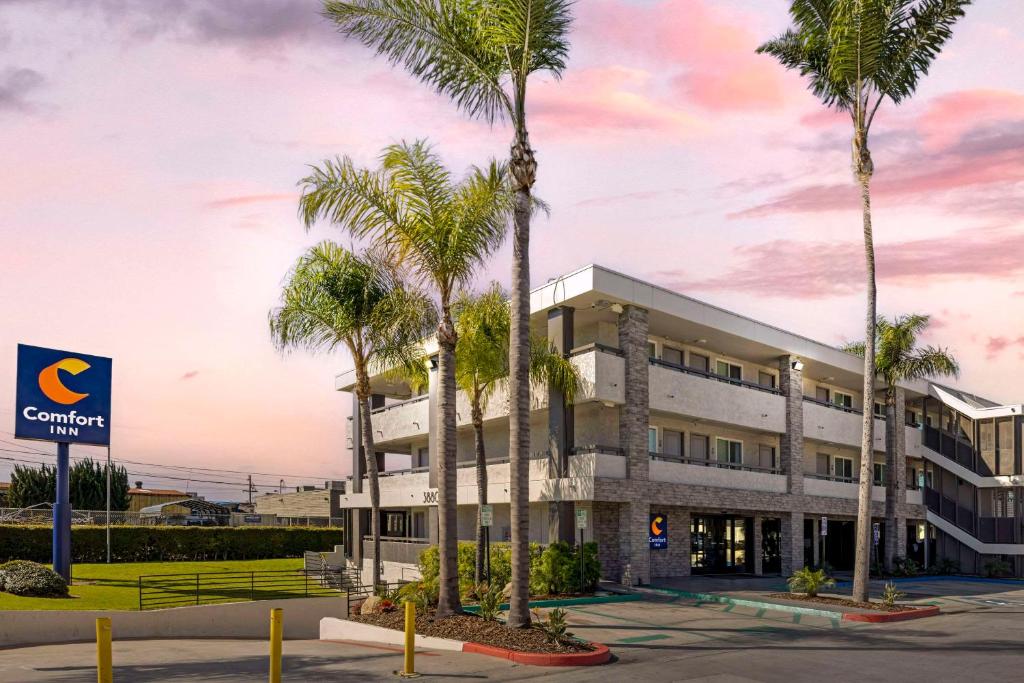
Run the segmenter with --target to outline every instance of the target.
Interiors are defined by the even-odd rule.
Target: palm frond
[[[531,338],[530,345],[530,375],[533,380],[547,385],[554,388],[562,393],[567,403],[573,403],[581,382],[580,373],[570,360],[557,351],[551,343],[545,338]]]
[[[878,374],[890,387],[899,382],[944,376],[958,376],[960,366],[946,348],[929,346],[917,348],[917,340],[930,324],[930,316],[921,314],[905,314],[890,320],[880,315],[876,324],[876,367]],[[865,350],[864,342],[852,342],[843,346],[841,350],[863,357]]]

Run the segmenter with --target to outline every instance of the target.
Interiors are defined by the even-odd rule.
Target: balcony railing
[[[582,445],[573,447],[569,450],[570,455],[588,454],[593,453],[620,456],[624,456],[624,450],[619,447],[592,444],[590,445]]]
[[[924,492],[924,502],[928,509],[962,529],[972,534],[975,534],[975,516],[973,512],[965,507],[958,504],[956,500],[942,494],[936,490],[926,486]]]
[[[837,475],[812,473],[805,473],[803,477],[807,478],[844,483],[850,483],[855,484],[859,483],[859,477],[853,476],[849,477]]]
[[[747,388],[775,395],[781,395],[781,390],[752,382],[731,378],[663,360],[655,358],[649,358],[650,364],[687,374]]]
[[[829,408],[857,415],[863,415],[862,411],[855,408],[843,406],[827,401],[823,401],[813,397],[804,395],[803,398],[804,401],[812,403]]]
[[[978,517],[978,537],[982,542],[989,543],[1017,543],[1014,532],[1016,521],[1013,517]]]
[[[779,474],[783,473],[780,467],[764,467],[739,463],[723,462],[715,460],[685,457],[680,455],[656,452],[649,452],[649,455],[652,460],[671,462],[724,469]]]
[[[924,428],[924,445],[934,451],[973,471],[975,459],[973,445],[960,439],[954,435],[926,424]]]
[[[373,409],[370,411],[371,415],[385,412],[428,399],[428,395],[423,395],[414,397],[401,401],[389,404],[379,408]]]

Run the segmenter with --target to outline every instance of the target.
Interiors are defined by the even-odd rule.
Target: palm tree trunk
[[[471,413],[474,435],[474,440],[478,497],[475,569],[475,584],[479,585],[484,582],[485,544],[485,531],[482,519],[482,506],[487,505],[487,474],[483,427],[482,412],[478,395],[474,395]]]
[[[459,590],[458,570],[457,469],[455,356],[456,337],[447,299],[442,304],[442,320],[438,335],[439,344],[438,397],[439,413],[438,446],[437,451],[439,458],[438,468],[439,546],[439,593],[437,616],[442,617],[462,612]]]
[[[896,508],[898,503],[897,477],[896,436],[896,430],[903,428],[896,417],[896,396],[895,387],[890,384],[886,389],[886,441],[885,484],[886,488],[885,507],[884,565],[887,572],[892,572],[894,568],[895,558],[901,554],[897,544]]]
[[[529,627],[531,620],[528,606],[529,592],[529,450],[530,440],[529,407],[529,257],[530,193],[529,186],[520,181],[515,198],[511,306],[511,326],[509,355],[510,369],[510,445],[509,449],[511,476],[510,487],[511,519],[511,587],[510,606],[507,624],[511,628]]]
[[[374,447],[372,422],[370,411],[370,391],[368,375],[360,360],[356,359],[357,390],[365,464],[369,480],[371,509],[371,530],[373,549],[372,585],[375,589],[381,582],[380,498],[379,475]],[[357,543],[363,543],[361,539],[353,539]]]
[[[863,219],[863,230],[867,276],[867,301],[863,383],[863,417],[855,559],[854,581],[852,598],[856,601],[867,601],[870,562],[871,518],[871,504],[874,439],[874,419],[873,414],[875,371],[875,347],[877,298],[870,200],[870,172],[861,161],[857,168],[861,188]],[[865,141],[861,135],[862,160],[867,153]]]

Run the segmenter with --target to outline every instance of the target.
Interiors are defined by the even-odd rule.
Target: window
[[[831,474],[830,457],[827,453],[816,453],[816,465],[815,474],[822,476],[828,476]]]
[[[840,408],[852,409],[853,401],[852,396],[843,392],[835,391],[832,397],[832,403]]]
[[[726,439],[718,438],[716,441],[716,453],[718,462],[723,464],[736,465],[742,465],[742,442]]]
[[[742,380],[742,370],[741,366],[727,362],[719,359],[716,363],[716,373],[720,376],[735,380]]]
[[[412,515],[412,523],[413,537],[422,539],[428,536],[426,528],[426,514],[423,512],[414,512]]]
[[[774,470],[776,467],[776,451],[774,447],[769,445],[759,444],[758,449],[758,467],[765,469],[769,469]]]
[[[833,459],[834,475],[836,479],[844,481],[853,481],[853,459],[837,456]]]
[[[648,434],[648,448],[649,452],[654,453],[658,453],[657,428],[655,427],[649,427]]]
[[[708,356],[703,355],[691,352],[689,355],[689,367],[704,373],[708,373],[710,368]]]
[[[830,401],[830,390],[826,387],[817,386],[816,389],[816,394],[815,396],[816,400],[827,403],[831,402]]]
[[[384,512],[385,530],[383,535],[395,537],[405,537],[405,522],[406,520],[404,512]]]
[[[886,404],[878,402],[874,402],[874,417],[881,419],[886,419]]]
[[[774,375],[770,373],[762,371],[758,371],[758,384],[761,386],[774,389],[776,385],[776,379]]]
[[[648,346],[649,358],[653,359],[657,358],[656,351],[656,344],[653,342],[648,342]]]
[[[906,424],[915,427],[919,426],[918,418],[916,412],[911,410],[907,410],[905,416]]]
[[[873,463],[873,484],[877,486],[882,486],[886,485],[885,472],[885,463]]]
[[[662,346],[662,359],[663,361],[677,365],[682,365],[682,352],[678,349],[666,346]]]
[[[689,440],[689,459],[693,462],[700,462],[708,460],[709,448],[709,439],[706,435],[691,434]]]
[[[668,428],[662,430],[663,446],[662,446],[664,454],[674,456],[682,456],[682,433]]]

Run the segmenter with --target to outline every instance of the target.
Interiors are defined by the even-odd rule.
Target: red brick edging
[[[939,606],[931,606],[917,609],[875,614],[861,613],[845,613],[842,618],[843,621],[849,621],[875,623],[885,623],[902,621],[934,616],[938,615],[940,611]]]
[[[510,650],[503,648],[470,642],[465,642],[463,646],[463,652],[477,653],[509,660],[516,663],[539,666],[590,666],[604,664],[610,659],[611,653],[608,647],[599,643],[588,643],[596,649],[589,652],[562,654],[532,653]]]

